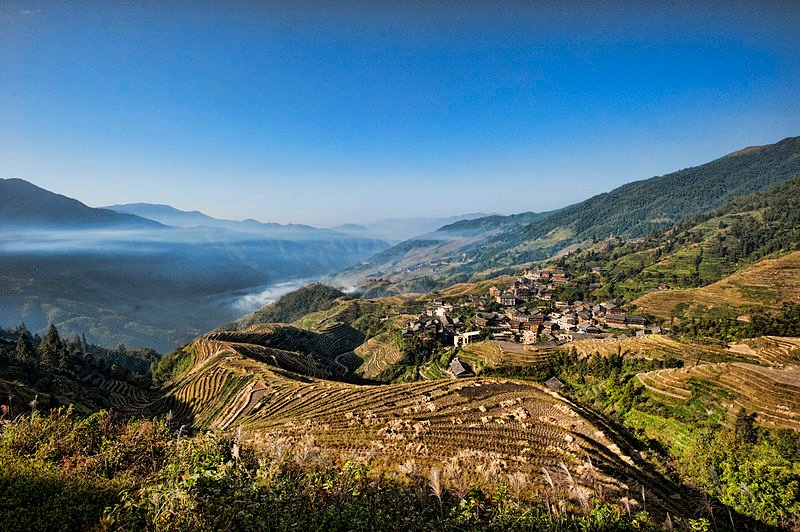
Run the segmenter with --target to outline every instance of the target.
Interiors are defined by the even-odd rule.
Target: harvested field
[[[355,349],[355,353],[359,358],[363,360],[363,364],[355,371],[360,375],[368,379],[372,379],[376,378],[385,370],[402,360],[403,354],[398,344],[394,340],[392,333],[382,333],[370,339]]]
[[[755,307],[777,309],[784,301],[800,302],[800,252],[795,252],[778,258],[763,260],[718,282],[700,288],[680,290],[668,290],[646,294],[633,303],[644,312],[669,320],[678,304],[701,305],[708,308],[727,307],[735,309],[743,309]]]
[[[613,354],[620,353],[651,359],[675,358],[681,360],[694,363],[699,359],[705,361],[715,361],[744,360],[751,357],[744,354],[730,352],[722,347],[681,342],[664,335],[648,335],[621,339],[615,338],[578,340],[559,346],[564,349],[574,349],[582,356],[589,356],[596,353],[606,356]]]
[[[622,493],[637,482],[648,486],[656,498],[669,499],[652,480],[633,466],[634,460],[621,452],[614,440],[558,396],[532,383],[502,379],[452,379],[380,386],[366,386],[322,379],[281,368],[265,359],[263,346],[206,339],[196,341],[195,352],[204,354],[197,365],[173,382],[160,408],[173,410],[178,422],[226,430],[242,427],[252,443],[271,444],[278,441],[295,446],[311,440],[316,447],[331,449],[344,456],[373,457],[387,464],[404,464],[411,460],[424,465],[460,462],[465,471],[482,471],[493,467],[502,472],[531,474],[531,481],[545,488],[542,467],[555,475],[567,468],[579,484],[602,486],[605,491]]]
[[[763,365],[780,367],[782,366],[800,363],[800,338],[768,336],[752,339],[747,339],[738,344],[731,345],[728,349],[732,352],[746,356],[756,360],[759,364]]]
[[[746,363],[736,362],[734,363],[705,364],[684,368],[660,370],[637,375],[640,382],[653,393],[678,401],[687,401],[693,398],[695,390],[701,390],[717,398],[720,405],[734,415],[742,406],[749,413],[756,412],[758,422],[767,426],[800,430],[800,366],[787,366],[780,368],[766,367]]]
[[[462,347],[459,353],[459,357],[472,365],[476,369],[508,365],[520,366],[537,364],[543,361],[552,352],[552,348],[543,349],[512,342],[490,340],[472,343]]]

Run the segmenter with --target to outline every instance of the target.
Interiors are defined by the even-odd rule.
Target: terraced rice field
[[[460,358],[473,365],[475,369],[505,365],[523,366],[537,364],[546,359],[553,349],[538,349],[534,347],[512,342],[490,340],[472,343],[462,347],[459,353]]]
[[[364,342],[364,335],[357,330],[343,323],[334,323],[318,331],[323,337],[331,353],[340,354],[352,351]]]
[[[374,379],[391,366],[401,361],[404,355],[396,343],[391,333],[382,333],[368,340],[363,344],[355,349],[355,354],[363,360],[363,364],[355,371],[360,375],[369,379]]]
[[[680,290],[670,290],[646,294],[633,303],[647,313],[666,319],[670,318],[676,306],[681,303],[701,305],[709,308],[720,307],[742,308],[755,306],[769,308],[777,308],[785,301],[800,302],[800,252],[795,252],[778,258],[763,260],[718,282],[700,288]]]
[[[375,299],[361,299],[344,301],[330,309],[309,314],[293,323],[297,326],[309,330],[320,330],[336,323],[352,323],[360,317],[367,315],[396,315],[412,304],[412,300],[407,297],[395,296]]]
[[[702,364],[692,367],[654,371],[637,375],[640,382],[653,393],[678,401],[687,401],[693,398],[693,389],[699,389],[718,398],[719,404],[733,414],[743,407],[748,412],[756,412],[758,422],[768,426],[800,430],[800,366],[787,366],[780,368],[765,367],[746,363],[736,363]]]
[[[516,276],[508,275],[494,277],[488,280],[469,283],[460,283],[443,290],[434,292],[431,298],[456,298],[471,295],[485,295],[491,286],[507,286],[516,280]]]
[[[102,384],[101,388],[109,393],[110,402],[112,407],[116,410],[123,412],[135,412],[145,410],[155,403],[160,397],[160,393],[147,391],[125,382],[111,379]]]
[[[744,340],[743,343],[731,345],[729,351],[752,358],[762,365],[780,367],[800,363],[800,338],[768,336]]]
[[[579,484],[602,486],[606,492],[626,492],[642,483],[656,493],[660,488],[634,466],[633,459],[623,454],[612,438],[581,416],[573,407],[558,396],[534,384],[510,380],[481,378],[437,380],[395,385],[365,386],[315,378],[285,370],[252,356],[258,346],[209,339],[196,341],[197,364],[171,385],[169,395],[162,402],[161,409],[172,409],[177,422],[230,431],[242,426],[248,439],[258,444],[282,444],[296,446],[312,440],[314,445],[348,456],[372,458],[387,464],[407,464],[410,460],[427,467],[432,464],[459,463],[459,467],[472,472],[495,468],[507,473],[524,472],[533,483],[545,485],[542,467],[558,480],[566,468]]]
[[[697,360],[708,361],[746,360],[750,357],[742,353],[734,353],[720,347],[680,342],[663,335],[647,335],[622,339],[612,338],[579,340],[562,345],[561,349],[570,349],[575,348],[580,356],[588,356],[597,353],[606,356],[619,352],[651,359],[675,358],[687,362],[695,363]]]

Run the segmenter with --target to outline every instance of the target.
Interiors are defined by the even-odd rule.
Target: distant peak
[[[750,146],[733,152],[726,155],[726,157],[734,157],[752,155],[760,152],[767,148],[771,147],[773,145],[763,145],[761,146]]]
[[[773,147],[788,147],[792,149],[796,149],[797,145],[800,144],[800,137],[787,137],[773,144],[746,147],[742,149],[730,153],[725,157],[736,157],[754,155]]]

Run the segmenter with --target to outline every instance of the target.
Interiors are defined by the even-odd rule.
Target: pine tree
[[[40,361],[43,365],[52,368],[59,366],[60,359],[64,350],[64,345],[55,326],[51,324],[47,332],[41,342],[38,349]]]
[[[17,329],[17,341],[14,356],[20,362],[28,364],[32,364],[36,362],[36,353],[32,344],[30,335],[23,323]]]

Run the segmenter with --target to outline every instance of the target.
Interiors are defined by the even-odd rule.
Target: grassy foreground
[[[105,410],[79,421],[67,410],[56,410],[45,416],[36,412],[0,424],[0,521],[6,530],[525,530],[704,530],[709,522],[674,518],[659,524],[637,505],[613,506],[597,499],[575,505],[565,492],[563,499],[518,489],[512,478],[498,483],[491,492],[470,489],[457,494],[444,484],[439,470],[387,475],[355,461],[342,462],[310,443],[290,449],[277,444],[259,452],[239,444],[237,437],[210,433],[186,437],[161,420],[119,420]]]

